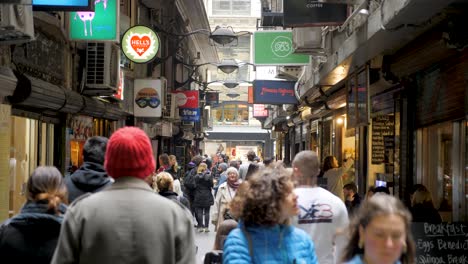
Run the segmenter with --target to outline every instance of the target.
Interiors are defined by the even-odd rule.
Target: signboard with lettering
[[[94,0],[94,12],[88,11],[71,12],[69,17],[70,31],[70,40],[77,41],[109,41],[118,42],[119,38],[119,4],[117,4],[117,0]]]
[[[198,108],[199,106],[199,91],[195,90],[190,90],[192,91],[177,91],[171,92],[176,95],[176,102],[179,109],[186,108]]]
[[[468,263],[468,223],[458,222],[459,223],[442,223],[438,224],[422,223],[412,223],[412,232],[416,248],[416,264],[436,263],[455,264]]]
[[[264,104],[254,104],[253,107],[253,117],[258,118],[263,118],[268,117],[268,110],[266,109]]]
[[[376,164],[387,163],[394,159],[388,155],[393,153],[394,143],[394,133],[395,127],[394,120],[394,116],[390,115],[380,115],[382,116],[377,116],[372,119],[372,142],[371,140],[372,153],[371,158],[372,164]]]
[[[260,31],[254,32],[254,65],[272,66],[291,65],[289,66],[300,65],[308,65],[310,61],[310,55],[296,54],[295,55],[292,44],[292,31],[278,31]]]
[[[121,44],[122,51],[127,58],[131,61],[137,63],[146,63],[154,59],[158,52],[160,46],[160,42],[159,37],[151,28],[144,26],[135,26],[128,29],[124,34],[122,38]]]
[[[284,104],[297,104],[298,102],[294,92],[295,81],[282,81],[260,80],[254,80],[253,85],[254,89],[254,104],[273,104],[277,105]]]
[[[284,27],[301,27],[324,26],[335,26],[343,24],[347,17],[347,4],[333,3],[325,3],[315,0],[297,0],[293,1],[284,1]]]
[[[185,121],[196,122],[200,121],[200,109],[198,108],[188,109],[190,108],[186,108],[184,109],[179,109],[179,114],[181,121]]]

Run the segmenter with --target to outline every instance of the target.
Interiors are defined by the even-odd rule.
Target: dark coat
[[[177,172],[176,172],[174,167],[176,166],[172,166],[165,170],[166,172],[170,173],[174,180],[180,180],[181,168],[179,167],[177,168]]]
[[[63,217],[47,212],[49,204],[32,202],[28,202],[24,206],[19,214],[4,222],[0,227],[0,258],[3,263],[7,258],[16,263],[50,263],[57,244]]]
[[[193,205],[195,207],[209,207],[214,204],[214,199],[212,193],[213,182],[213,178],[210,172],[206,170],[206,172],[198,174],[194,177],[196,177],[197,188],[196,186]]]
[[[104,168],[101,164],[90,162],[85,162],[81,167],[68,177],[65,178],[65,182],[68,190],[69,196],[69,204],[73,201],[78,197],[86,193],[94,193],[103,189],[108,186],[112,184],[112,180],[107,174]]]
[[[174,201],[179,204],[184,206],[188,209],[190,210],[190,204],[187,198],[180,196],[176,193],[172,191],[163,191],[158,193],[160,194],[160,195]]]
[[[426,222],[435,224],[437,223],[441,223],[442,221],[441,217],[437,210],[430,203],[428,204],[417,204],[412,207],[410,211],[411,211],[413,222]]]
[[[345,200],[345,204],[348,211],[348,215],[350,215],[350,216],[355,212],[356,212],[358,208],[359,208],[361,203],[361,199],[360,195],[356,193],[353,197],[354,198],[353,201]]]

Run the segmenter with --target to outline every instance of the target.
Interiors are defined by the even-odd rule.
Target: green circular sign
[[[159,37],[151,28],[144,26],[135,26],[128,29],[123,36],[121,42],[121,47],[124,54],[127,58],[133,62],[138,63],[146,63],[154,59],[155,55],[156,56],[160,46],[160,42]]]
[[[291,39],[284,36],[277,36],[273,41],[271,45],[272,53],[278,57],[285,57],[289,55],[293,52]]]

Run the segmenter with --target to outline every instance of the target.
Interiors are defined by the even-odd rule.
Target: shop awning
[[[1,87],[0,91],[0,95],[3,102],[3,98],[7,96],[11,96],[16,88],[17,80],[13,72],[10,68],[2,66],[0,66],[0,87]]]
[[[80,114],[112,120],[122,119],[127,114],[117,106],[109,103],[89,97],[84,96],[74,91],[57,86],[37,78],[25,75],[18,72],[14,71],[14,76],[17,80],[14,90],[10,95],[7,95],[8,100],[13,106],[29,110],[33,109],[40,112],[51,111],[73,114]]]

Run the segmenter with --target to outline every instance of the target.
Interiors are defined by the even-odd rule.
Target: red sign
[[[124,98],[123,94],[124,88],[124,73],[122,69],[120,69],[119,72],[119,82],[117,92],[115,95],[114,93],[114,97],[119,100],[123,100]]]
[[[249,104],[253,104],[254,102],[254,93],[253,86],[248,86],[248,102]]]
[[[266,109],[264,104],[254,104],[253,107],[253,117],[258,117],[256,118],[264,117],[268,117],[268,110]]]
[[[178,91],[172,92],[177,95],[176,96],[176,102],[179,108],[189,108],[193,109],[199,107],[199,93],[196,89],[191,91]]]

